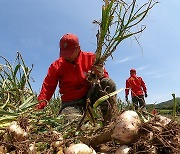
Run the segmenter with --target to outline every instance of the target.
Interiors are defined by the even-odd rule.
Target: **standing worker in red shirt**
[[[149,96],[147,94],[147,89],[145,83],[141,77],[136,76],[136,71],[135,69],[131,69],[130,72],[130,76],[126,81],[126,88],[125,93],[126,101],[128,101],[128,98],[129,90],[131,90],[132,101],[136,111],[138,108],[138,103],[141,108],[145,107],[145,102],[144,95],[145,97]]]
[[[59,44],[60,50],[60,57],[50,65],[47,76],[45,77],[40,94],[39,93],[38,99],[39,103],[37,107],[39,109],[43,109],[47,104],[47,103],[51,98],[55,90],[57,85],[59,85],[59,91],[61,95],[61,99],[62,103],[61,111],[67,107],[74,107],[81,111],[85,108],[86,104],[86,96],[91,86],[89,81],[87,79],[87,74],[92,69],[99,79],[100,80],[100,84],[104,86],[103,89],[107,87],[107,91],[112,92],[116,90],[116,86],[114,82],[109,78],[108,73],[102,65],[94,65],[95,59],[96,58],[94,53],[82,51],[80,47],[78,37],[74,34],[68,33],[63,36],[60,40]],[[91,98],[99,97],[97,92],[91,93]]]

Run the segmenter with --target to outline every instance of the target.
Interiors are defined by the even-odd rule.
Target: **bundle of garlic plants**
[[[102,15],[100,20],[94,20],[94,22],[93,23],[98,25],[98,30],[96,35],[97,39],[97,47],[95,52],[96,56],[95,65],[98,65],[103,66],[110,56],[113,57],[113,53],[118,50],[116,50],[119,45],[126,39],[131,37],[135,37],[135,39],[139,44],[137,37],[137,35],[141,33],[145,30],[146,26],[143,23],[144,19],[146,18],[149,13],[149,11],[159,2],[155,0],[144,0],[143,2],[139,0],[110,0],[112,1],[106,0],[102,0],[104,1],[104,5],[102,7]],[[94,108],[95,108],[104,101],[124,90],[123,88],[122,88],[118,90],[101,98],[94,103]],[[99,81],[97,77],[92,70],[89,75],[88,79],[92,84],[93,85],[98,84],[101,90],[103,90],[99,84]]]
[[[95,64],[104,64],[104,63],[108,58],[108,57],[112,56],[113,52],[115,52],[119,44],[126,39],[133,36],[136,37],[137,34],[141,33],[145,30],[146,26],[142,24],[145,18],[146,18],[150,11],[158,1],[154,0],[144,0],[143,2],[140,0],[114,0],[108,1],[110,0],[104,0],[104,4],[102,7],[102,15],[101,20],[96,20],[92,23],[98,24],[98,31],[96,36],[97,38],[96,60]]]

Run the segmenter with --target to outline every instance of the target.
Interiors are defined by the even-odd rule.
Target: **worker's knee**
[[[105,92],[110,93],[116,91],[116,85],[112,79],[108,78],[103,78],[100,83],[100,84],[102,88],[102,90],[107,91]]]

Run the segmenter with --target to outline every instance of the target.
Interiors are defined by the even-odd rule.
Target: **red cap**
[[[134,73],[132,72],[136,73],[136,71],[133,67],[130,71],[131,74],[131,72]]]
[[[62,57],[71,56],[74,52],[77,47],[79,47],[79,42],[78,38],[75,34],[67,33],[69,34],[65,34],[61,39],[59,43],[60,49],[60,56]]]

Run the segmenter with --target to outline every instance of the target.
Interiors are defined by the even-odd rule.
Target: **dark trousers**
[[[145,107],[145,102],[144,95],[139,95],[141,96],[133,96],[132,99],[133,104],[135,108],[135,110],[138,110],[138,106],[143,107]]]
[[[67,107],[74,107],[78,109],[83,113],[84,109],[85,111],[86,103],[86,99],[89,98],[91,103],[91,106],[93,106],[93,105],[97,99],[98,99],[106,94],[116,91],[116,85],[112,79],[108,78],[103,78],[100,82],[100,84],[96,84],[92,85],[87,94],[85,98],[80,99],[68,102],[62,102],[62,107],[59,113],[61,113],[62,110]],[[101,109],[103,114],[105,114],[107,112],[108,106],[107,102],[103,102],[101,105]]]
[[[116,85],[112,79],[108,78],[103,78],[100,82],[100,84],[96,84],[93,86],[91,88],[87,94],[87,98],[90,98],[91,103],[92,107],[94,103],[101,97],[109,93],[116,91]],[[105,101],[101,103],[100,106],[103,116],[104,115],[107,113],[108,107],[108,103],[109,102]]]
[[[73,107],[77,109],[81,112],[82,115],[84,111],[86,106],[86,101],[85,103],[86,99],[87,98],[81,98],[83,99],[78,99],[73,101],[67,102],[62,102],[62,105],[60,110],[59,113],[61,113],[61,111],[67,107]]]

